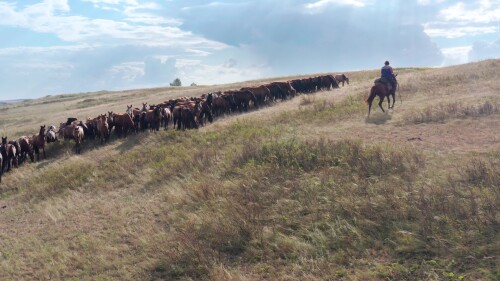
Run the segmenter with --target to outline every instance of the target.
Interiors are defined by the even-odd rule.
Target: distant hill
[[[0,100],[0,105],[11,104],[19,102],[21,102],[26,101],[31,99],[15,99],[13,100]]]

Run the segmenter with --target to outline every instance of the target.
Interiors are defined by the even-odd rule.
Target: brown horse
[[[248,111],[250,107],[250,101],[252,101],[254,107],[258,109],[258,104],[257,100],[255,96],[251,91],[247,90],[231,90],[229,91],[225,91],[224,94],[227,95],[232,95],[234,99],[235,103],[235,108],[233,108],[234,112],[238,108],[239,112]]]
[[[339,75],[335,75],[335,80],[336,80],[338,84],[342,83],[342,87],[343,87],[345,82],[349,85],[349,78],[344,74],[337,74]]]
[[[3,157],[1,152],[0,154],[0,183],[2,182],[3,166]]]
[[[104,113],[97,118],[97,129],[100,141],[101,141],[101,144],[106,143],[109,139],[109,134],[108,115],[107,117]]]
[[[74,121],[69,124],[65,123],[61,123],[60,126],[58,133],[61,139],[62,137],[63,141],[65,139],[74,139],[73,133],[74,129],[77,125],[75,124],[78,122]]]
[[[218,92],[211,93],[213,94],[212,107],[213,115],[218,116],[220,116],[224,114],[229,113],[231,109],[236,103],[233,95],[226,95],[222,94],[220,91]]]
[[[22,136],[24,137],[19,138],[18,142],[20,146],[21,151],[20,154],[20,161],[22,162],[26,161],[26,156],[27,154],[30,158],[31,162],[34,162],[34,154],[33,147],[31,143],[30,138],[26,136]]]
[[[394,89],[389,90],[387,85],[381,82],[375,82],[370,91],[370,94],[366,101],[368,103],[369,107],[368,118],[370,114],[372,103],[376,96],[380,97],[379,98],[379,102],[378,104],[382,111],[385,112],[385,111],[382,106],[383,101],[387,96],[388,104],[388,109],[394,108],[396,87],[392,88]],[[392,96],[393,99],[393,103],[391,107],[390,96]]]
[[[181,106],[180,114],[182,124],[184,129],[194,129],[192,128],[198,129],[198,122],[196,118],[201,109],[200,104],[198,103],[191,102]]]
[[[39,158],[40,149],[42,149],[44,159],[46,159],[45,146],[46,139],[45,130],[45,125],[41,126],[40,125],[40,129],[39,134],[33,135],[30,140],[34,150],[37,157],[37,161],[39,161],[40,156]]]
[[[165,103],[158,104],[157,107],[159,107],[160,113],[160,124],[159,126],[164,128],[164,130],[167,130],[168,128],[168,124],[172,118],[172,113],[170,109],[171,105],[169,102],[163,102]]]
[[[271,95],[271,91],[266,86],[262,85],[261,86],[255,87],[249,87],[241,88],[242,92],[243,91],[247,90],[252,92],[255,96],[257,100],[258,106],[262,106],[273,100],[273,96]]]
[[[146,126],[150,126],[151,131],[159,131],[161,119],[161,112],[162,108],[158,106],[152,106],[151,105],[152,109],[145,111],[142,116],[143,120],[143,122]]]
[[[124,137],[127,137],[127,134],[129,130],[134,130],[135,132],[135,128],[134,123],[130,115],[126,113],[121,114],[111,113],[113,112],[108,112],[108,122],[110,126],[114,125],[115,127],[115,131],[119,138],[120,137],[121,137],[123,132]]]
[[[2,143],[0,147],[0,152],[2,155],[3,160],[2,161],[2,169],[5,169],[7,166],[7,170],[8,172],[11,168],[11,162],[13,166],[18,167],[17,154],[16,147],[13,145],[8,143],[7,141],[7,137],[2,137]]]
[[[201,99],[203,100],[198,101],[198,107],[199,109],[197,113],[196,119],[200,126],[204,126],[205,122],[205,118],[206,119],[211,123],[213,122],[213,118],[212,109],[209,105],[205,99]]]
[[[181,130],[182,126],[182,121],[181,117],[182,105],[176,104],[178,105],[175,105],[172,111],[174,130],[177,126],[177,130]]]

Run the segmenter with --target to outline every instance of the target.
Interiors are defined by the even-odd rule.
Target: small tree
[[[197,86],[197,84],[193,82],[193,84],[192,82],[190,86],[195,87],[193,86]]]
[[[178,78],[176,78],[171,84],[170,82],[170,86],[182,86],[181,80]]]

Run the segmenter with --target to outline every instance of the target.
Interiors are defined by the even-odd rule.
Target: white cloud
[[[0,25],[14,26],[29,29],[37,32],[54,34],[64,41],[73,42],[86,42],[92,44],[122,43],[152,46],[174,46],[195,48],[201,46],[206,49],[221,49],[226,47],[224,44],[198,36],[180,29],[178,20],[154,16],[144,13],[137,13],[137,9],[154,8],[154,5],[147,5],[138,4],[134,1],[107,0],[101,1],[91,0],[95,2],[135,4],[124,11],[129,14],[128,22],[103,19],[91,19],[86,17],[69,15],[69,7],[65,0],[46,0],[41,3],[29,6],[19,10],[15,4],[0,3]]]
[[[467,4],[460,2],[445,8],[439,11],[436,21],[424,24],[425,31],[429,36],[434,37],[457,38],[461,37],[482,35],[495,33],[499,31],[500,15],[500,0],[483,0]]]
[[[417,0],[417,3],[420,5],[426,6],[431,5],[439,4],[444,2],[447,0]]]
[[[432,23],[424,25],[426,34],[427,34],[431,37],[457,38],[467,36],[472,36],[484,34],[494,33],[498,31],[498,28],[495,26],[456,26],[436,27],[432,27]]]
[[[19,55],[26,54],[24,55],[33,54],[38,54],[43,53],[47,54],[51,53],[70,52],[74,52],[91,49],[95,48],[96,46],[89,45],[83,44],[85,45],[62,46],[38,47],[26,47],[4,48],[0,49],[0,56]]]
[[[126,81],[124,82],[132,83],[141,77],[145,76],[144,66],[144,62],[125,62],[114,66],[108,71],[110,79],[121,80]]]
[[[484,1],[479,1],[479,6],[475,8],[467,7],[464,3],[460,2],[441,11],[440,12],[440,16],[446,21],[453,21],[465,23],[488,23],[497,22],[500,18],[500,1],[488,1],[482,0]]]
[[[199,85],[209,85],[231,83],[238,81],[246,81],[265,77],[270,74],[267,73],[268,69],[262,67],[256,66],[237,67],[233,66],[227,66],[225,62],[221,64],[214,64],[198,63],[194,61],[186,61],[179,64],[178,69],[179,78],[187,85],[191,83],[195,83]]]
[[[441,51],[443,54],[444,58],[443,62],[441,66],[446,66],[450,65],[461,64],[469,62],[469,54],[472,49],[472,46],[463,46],[459,47],[445,48],[441,49]]]
[[[188,6],[181,8],[181,10],[186,11],[198,9],[213,8],[213,7],[220,8],[226,6],[233,6],[244,5],[248,4],[244,2],[238,3],[220,2],[209,2],[211,3],[201,5],[193,6]]]
[[[331,4],[359,7],[363,7],[365,6],[367,1],[365,0],[320,0],[315,2],[306,4],[305,6],[307,9],[314,10],[319,10]]]

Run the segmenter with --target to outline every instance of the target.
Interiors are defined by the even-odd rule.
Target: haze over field
[[[500,57],[499,24],[500,0],[470,1],[425,0],[395,1],[355,0],[295,0],[274,1],[260,0],[208,1],[196,0],[171,1],[149,0],[31,0],[23,1],[7,0],[0,3],[0,57],[0,100],[38,97],[55,94],[165,86],[178,76],[184,84],[217,84],[286,75],[344,71],[379,68],[386,59],[395,67],[441,66]]]

